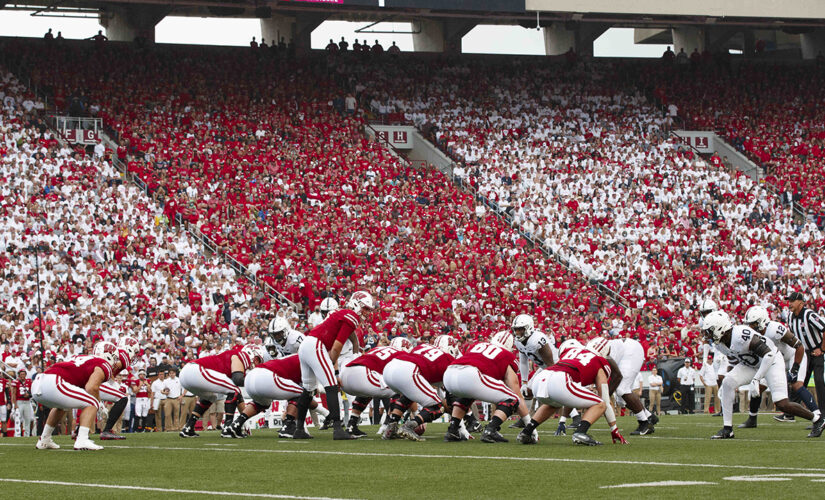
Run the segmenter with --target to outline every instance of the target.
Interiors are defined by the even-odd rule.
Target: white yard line
[[[219,496],[248,497],[287,499],[326,500],[346,500],[327,497],[299,496],[291,495],[256,493],[200,490],[176,489],[152,487],[87,483],[40,480],[32,480],[5,478],[0,478],[0,482],[15,483],[38,484],[61,486],[69,486],[90,488],[113,489],[143,491],[161,492],[166,493],[180,493]]]
[[[107,445],[106,449],[150,449],[154,450],[235,453],[305,454],[315,455],[400,458],[439,459],[496,460],[502,460],[522,462],[548,462],[655,466],[666,467],[757,470],[825,473],[825,468],[809,468],[720,464],[622,460],[582,459],[555,457],[520,457],[516,456],[424,454],[357,452],[317,450],[285,450],[261,449],[216,448],[145,446],[131,446]],[[26,444],[0,443],[0,446],[31,446]],[[698,438],[665,438],[660,439],[679,439],[711,441]],[[643,439],[658,439],[652,436]],[[752,440],[763,442],[765,440]]]
[[[637,483],[628,483],[622,484],[601,486],[600,489],[628,488],[651,487],[687,486],[698,485],[714,485],[719,484],[714,482],[698,481],[661,481],[657,482]]]

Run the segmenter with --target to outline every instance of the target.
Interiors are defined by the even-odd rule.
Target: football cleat
[[[358,439],[358,437],[350,433],[336,422],[333,428],[333,440],[351,440]]]
[[[812,428],[810,432],[807,437],[812,438],[817,438],[821,436],[824,428],[825,428],[825,417],[820,416],[820,418],[813,422]]]
[[[396,439],[398,432],[399,426],[397,422],[388,423],[384,432],[381,437],[384,440],[389,440]]]
[[[518,442],[522,444],[536,444],[537,442],[532,432],[528,433],[524,430],[522,430],[517,437]]]
[[[225,425],[221,431],[220,437],[223,438],[228,438],[232,439],[237,438],[230,425]]]
[[[485,443],[509,442],[498,430],[494,430],[488,425],[482,433],[481,441]]]
[[[229,427],[235,438],[245,438],[248,436],[243,428],[244,424],[239,422],[236,424],[235,422]]]
[[[346,428],[346,431],[356,438],[358,438],[366,436],[366,433],[361,430],[358,426],[357,424],[352,424]]]
[[[125,437],[116,433],[112,431],[102,431],[100,435],[100,439],[103,440],[122,440],[126,439]]]
[[[322,424],[319,429],[321,431],[330,429],[334,421],[332,417],[328,415],[324,420]]]
[[[514,429],[523,429],[525,426],[525,422],[521,419],[517,419],[513,424],[509,425],[509,428]]]
[[[313,439],[314,437],[307,432],[304,428],[296,428],[294,432],[291,437],[294,439]],[[280,433],[279,436],[280,438]]]
[[[190,426],[184,426],[181,430],[179,434],[180,437],[185,438],[192,438],[199,437],[199,434],[195,432],[194,428]]]
[[[462,441],[464,440],[459,433],[458,430],[454,430],[448,429],[444,437],[444,441],[449,442],[457,442]]]
[[[782,414],[780,415],[776,415],[772,418],[778,422],[788,423],[792,423],[795,422],[795,417],[791,415],[786,414]]]
[[[423,439],[415,430],[417,427],[417,422],[413,420],[407,422],[398,428],[397,433],[398,436],[414,441],[422,441]]]
[[[659,419],[657,415],[651,414],[648,419],[648,421],[651,426],[655,426],[657,423],[658,425]]]
[[[473,414],[469,414],[465,417],[464,422],[468,432],[471,433],[477,433],[483,430],[482,426],[478,420]]]
[[[588,434],[579,432],[575,432],[572,437],[573,443],[583,445],[591,446],[595,446],[602,445],[602,443],[596,440]]]
[[[640,421],[638,426],[635,430],[631,432],[631,435],[648,435],[654,433],[654,429],[652,425],[650,425],[649,421]]]
[[[574,417],[572,417],[572,420],[570,428],[575,429],[577,429],[581,423],[581,416],[582,415],[578,414]]]
[[[718,431],[715,435],[711,436],[711,439],[733,439],[734,437],[734,432],[723,427],[723,428]]]
[[[104,449],[103,446],[98,445],[88,439],[83,440],[77,440],[74,445],[74,450],[96,451]]]
[[[746,421],[741,424],[740,424],[736,427],[740,428],[757,428],[757,420],[756,416],[749,416]]]
[[[292,438],[297,426],[296,420],[287,420],[283,425],[279,431],[278,436],[280,438]]]
[[[51,436],[45,440],[41,437],[36,444],[36,449],[42,450],[47,449],[60,449],[60,446],[52,440]]]

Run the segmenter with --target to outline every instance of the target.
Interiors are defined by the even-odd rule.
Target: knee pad
[[[236,405],[242,401],[240,392],[236,392],[228,395],[226,400],[225,401],[225,405],[230,405],[232,404]]]
[[[402,395],[397,395],[391,399],[390,411],[392,411],[397,409],[403,413],[408,409],[412,401]]]
[[[496,409],[503,412],[508,417],[513,414],[517,407],[519,403],[517,399],[510,399],[497,404]]]
[[[458,398],[454,400],[453,406],[460,408],[466,412],[468,412],[474,400],[469,398]]]
[[[193,412],[201,416],[205,414],[212,405],[212,401],[202,399],[198,399]]]
[[[443,414],[443,410],[441,405],[434,405],[423,408],[420,412],[420,415],[424,423],[431,422]]]
[[[362,413],[366,409],[370,402],[372,398],[362,397],[357,397],[352,404],[352,409]]]

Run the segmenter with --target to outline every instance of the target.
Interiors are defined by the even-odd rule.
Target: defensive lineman
[[[703,335],[722,353],[728,357],[731,367],[724,378],[720,391],[723,415],[723,428],[712,439],[730,439],[734,437],[732,426],[734,396],[740,386],[750,383],[750,394],[756,394],[759,390],[759,381],[764,378],[767,386],[769,387],[777,409],[810,420],[815,418],[813,413],[800,405],[788,401],[787,381],[783,358],[774,346],[761,335],[747,326],[741,325],[734,326],[727,314],[722,311],[715,311],[705,318],[703,324]],[[809,437],[817,437],[821,435],[825,420],[820,416],[814,423]]]

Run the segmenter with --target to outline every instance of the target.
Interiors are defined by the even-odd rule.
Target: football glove
[[[617,427],[615,425],[611,431],[611,435],[613,443],[628,444],[628,443],[619,431]]]
[[[748,386],[748,390],[750,394],[750,397],[756,397],[760,394],[759,387],[759,381],[755,379],[751,381],[751,382]]]
[[[554,431],[554,436],[562,436],[566,435],[566,426],[564,422],[559,422],[558,426],[555,432]]]
[[[529,389],[526,383],[523,383],[521,386],[520,390],[522,395],[525,399],[528,399],[528,396],[530,393]]]
[[[104,405],[102,405],[98,408],[97,413],[97,417],[98,421],[104,422],[106,421],[108,417],[108,413],[109,413],[107,409]]]

